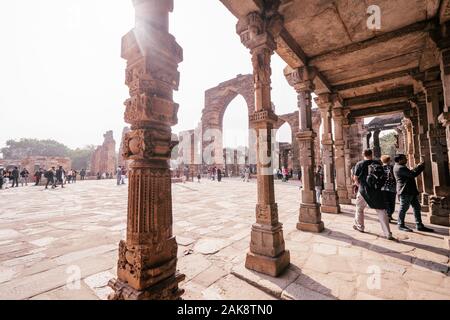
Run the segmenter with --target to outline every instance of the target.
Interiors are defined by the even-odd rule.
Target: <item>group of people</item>
[[[0,189],[7,188],[10,182],[11,184],[10,188],[19,187],[19,182],[23,187],[24,185],[28,186],[29,173],[27,169],[25,168],[21,170],[20,171],[18,167],[16,167],[15,166],[13,170],[5,170],[2,166],[0,169]]]
[[[47,190],[49,186],[54,189],[59,185],[63,188],[66,183],[76,183],[78,175],[80,176],[81,180],[85,180],[87,170],[83,169],[79,172],[73,169],[66,172],[62,166],[54,167],[48,170],[40,168],[34,172],[34,185],[39,186],[44,177],[46,180],[45,187]],[[28,186],[28,182],[30,182],[30,172],[25,168],[19,170],[19,168],[15,167],[11,170],[6,170],[0,167],[0,189],[19,187],[19,183],[23,186]]]
[[[397,222],[399,230],[407,232],[413,232],[405,223],[406,214],[411,206],[414,210],[414,214],[416,225],[416,230],[424,232],[433,232],[433,229],[428,228],[423,224],[421,216],[421,205],[419,199],[419,193],[415,179],[418,176],[426,169],[423,162],[412,170],[407,167],[407,157],[403,154],[396,155],[394,159],[395,165],[391,166],[391,160],[390,156],[382,156],[380,161],[373,159],[373,153],[370,149],[364,151],[363,155],[364,159],[356,164],[353,170],[353,180],[357,188],[355,220],[353,228],[360,232],[364,232],[364,210],[368,207],[376,210],[385,237],[390,240],[395,240],[390,229],[389,223],[393,221],[397,196],[399,199],[400,205]]]

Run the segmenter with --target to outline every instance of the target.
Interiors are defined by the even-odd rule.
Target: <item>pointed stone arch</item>
[[[214,129],[220,130],[220,132],[223,132],[223,120],[225,112],[230,103],[240,94],[246,102],[248,111],[248,115],[252,114],[255,110],[254,93],[254,83],[252,75],[239,75],[235,78],[224,82],[213,88],[209,89],[205,92],[205,107],[202,112],[202,126],[203,134],[209,130]],[[218,139],[218,141],[202,141],[203,151],[209,145],[214,142],[215,164],[221,164],[223,145],[222,139]]]

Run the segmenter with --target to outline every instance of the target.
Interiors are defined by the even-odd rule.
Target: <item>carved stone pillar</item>
[[[404,136],[405,138],[404,128],[400,126],[395,129],[396,131],[396,141],[397,139],[396,146],[396,153],[399,154],[404,154],[405,152],[405,143]]]
[[[371,148],[370,140],[372,136],[372,132],[369,132],[364,136],[363,141],[363,149],[366,150]]]
[[[312,99],[311,95],[314,90],[313,80],[316,74],[314,69],[309,67],[303,67],[295,69],[287,67],[284,72],[289,84],[294,87],[298,95],[298,101],[300,128],[297,138],[299,142],[300,156],[300,162],[302,169],[302,179],[301,200],[299,216],[298,229],[303,231],[320,232],[324,230],[324,225],[321,219],[320,205],[316,201],[316,196],[314,184],[314,170],[316,165],[314,151],[314,139],[317,137],[313,130],[312,123]]]
[[[421,162],[420,155],[419,132],[419,118],[417,109],[412,107],[411,110],[405,111],[405,115],[409,118],[411,125],[412,148],[413,156],[412,158],[413,160],[411,167],[415,167]],[[421,195],[423,191],[422,175],[417,176],[417,187]]]
[[[242,43],[251,51],[255,89],[255,112],[250,115],[250,122],[257,135],[257,182],[258,202],[256,206],[256,223],[252,226],[250,250],[246,258],[246,268],[274,276],[280,275],[290,264],[290,254],[285,248],[282,225],[278,219],[278,208],[275,200],[272,161],[272,130],[278,118],[273,112],[271,100],[271,58],[276,48],[275,38],[280,31],[284,20],[277,12],[277,7],[264,9],[263,13],[253,12],[238,22],[237,31],[241,38]]]
[[[414,164],[414,148],[413,144],[412,125],[410,119],[406,117],[402,119],[402,123],[405,129],[406,137],[406,155],[408,159],[408,166],[413,168]]]
[[[317,109],[313,109],[312,112],[312,129],[315,134],[314,143],[314,150],[315,162],[316,166],[322,165],[322,154],[321,150],[322,150],[320,138],[321,116],[320,111]]]
[[[380,159],[381,157],[381,149],[379,136],[381,131],[379,130],[375,130],[373,134],[373,154],[375,159]]]
[[[335,180],[334,145],[332,129],[332,119],[331,112],[333,103],[331,94],[322,94],[317,98],[315,100],[317,105],[318,105],[322,120],[323,128],[322,140],[323,152],[322,161],[324,173],[324,189],[322,193],[321,209],[322,213],[339,213],[340,211],[338,196],[335,185]]]
[[[450,183],[447,148],[446,141],[445,127],[440,124],[438,119],[443,110],[443,106],[440,102],[440,97],[442,94],[442,84],[440,80],[438,81],[423,82],[426,92],[427,100],[428,136],[430,147],[432,173],[434,189],[434,195],[430,196],[430,222],[435,224],[450,226],[449,215],[450,217]]]
[[[433,187],[433,183],[431,163],[430,147],[428,137],[428,121],[427,112],[426,99],[424,94],[420,94],[417,97],[417,101],[413,104],[416,110],[418,117],[418,122],[417,137],[419,145],[420,161],[423,161],[425,164],[425,169],[421,175],[422,191],[422,203],[424,212],[429,212],[429,196],[434,193]]]
[[[184,291],[179,289],[177,284],[186,277],[176,272],[177,254],[177,243],[172,231],[172,212],[171,177],[168,163],[174,146],[172,142],[171,127],[177,123],[178,105],[173,102],[173,90],[178,89],[179,77],[177,66],[182,60],[182,49],[168,31],[168,17],[173,8],[173,0],[135,0],[134,4],[136,12],[136,26],[122,39],[122,57],[127,60],[126,83],[130,89],[130,98],[126,102],[125,121],[131,124],[131,131],[126,134],[124,145],[124,158],[134,161],[130,164],[127,227],[126,241],[121,241],[119,246],[118,279],[110,280],[109,285],[115,291],[110,298],[115,299],[145,300],[152,299],[160,300],[179,299]]]
[[[345,169],[346,185],[347,193],[350,203],[353,196],[352,168],[353,167],[352,152],[352,145],[357,143],[358,135],[357,133],[358,129],[356,124],[349,124],[353,121],[344,118],[343,128],[344,138],[345,148],[344,146],[345,160]]]
[[[332,115],[334,122],[334,128],[335,136],[334,134],[335,156],[335,164],[336,180],[338,199],[340,204],[351,204],[351,202],[347,189],[346,175],[349,173],[346,170],[345,147],[344,130],[346,130],[344,126],[344,120],[347,125],[347,119],[345,119],[344,114],[343,105],[338,96],[334,96],[333,100],[333,104]]]

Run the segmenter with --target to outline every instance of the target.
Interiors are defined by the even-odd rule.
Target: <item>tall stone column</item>
[[[299,216],[298,229],[303,231],[320,232],[324,231],[324,224],[321,219],[320,205],[316,201],[316,194],[314,184],[314,170],[316,165],[314,151],[314,139],[317,137],[313,130],[312,123],[312,99],[311,95],[314,90],[313,80],[316,74],[315,69],[308,67],[303,67],[294,69],[287,67],[284,72],[289,84],[294,87],[298,95],[298,101],[300,128],[297,138],[299,142],[300,156],[300,162],[302,169],[302,179],[301,200]]]
[[[397,154],[401,154],[405,153],[405,149],[404,132],[404,128],[402,127],[398,127],[394,130],[396,130],[396,137],[397,141],[396,148],[396,152]]]
[[[423,161],[425,164],[425,169],[421,175],[422,191],[422,197],[421,201],[423,206],[423,212],[429,212],[429,196],[434,193],[433,187],[433,183],[431,163],[430,146],[428,138],[428,122],[426,101],[425,94],[420,94],[422,95],[418,95],[416,103],[413,103],[418,116],[418,122],[417,137],[419,145],[420,161]]]
[[[322,141],[323,151],[322,159],[324,175],[324,190],[322,191],[321,212],[324,213],[339,213],[340,211],[338,196],[335,183],[335,165],[334,161],[335,157],[333,136],[332,129],[332,118],[331,114],[333,103],[331,94],[322,94],[317,98],[315,99],[320,111],[323,127]]]
[[[371,148],[370,140],[372,136],[372,132],[368,132],[363,138],[363,149],[366,150]]]
[[[277,5],[272,2],[273,8],[263,8],[262,12],[253,12],[238,22],[237,27],[237,32],[240,36],[242,43],[251,51],[255,89],[255,112],[250,115],[250,122],[257,135],[257,188],[256,223],[252,225],[250,250],[246,258],[246,268],[274,276],[280,275],[290,264],[290,254],[285,248],[282,225],[278,219],[278,208],[275,200],[272,161],[272,130],[278,119],[272,110],[271,95],[271,58],[276,48],[275,38],[281,30],[283,22],[282,17],[277,13]]]
[[[353,191],[352,170],[353,165],[352,160],[352,145],[357,143],[355,142],[358,138],[358,132],[357,134],[358,129],[356,124],[349,124],[353,121],[345,118],[343,124],[344,141],[345,145],[344,149],[345,157],[345,169],[346,185],[347,193],[350,203],[353,196]]]
[[[427,102],[428,132],[428,137],[430,145],[431,162],[434,191],[434,195],[430,196],[430,222],[435,224],[450,226],[449,215],[450,217],[450,182],[448,162],[449,161],[446,137],[445,128],[440,124],[438,119],[443,110],[443,105],[440,104],[440,97],[442,94],[442,84],[440,80],[438,81],[423,82],[426,92]]]
[[[322,165],[322,152],[320,135],[321,119],[321,115],[319,110],[318,109],[314,109],[313,111],[312,109],[312,129],[315,135],[314,142],[314,150],[315,162],[316,166],[321,165]]]
[[[118,279],[110,280],[109,285],[115,291],[109,299],[144,300],[166,300],[179,299],[184,290],[178,289],[178,283],[186,278],[177,272],[177,243],[172,230],[172,210],[171,181],[169,162],[173,145],[171,138],[171,127],[177,123],[178,105],[173,102],[173,90],[178,89],[179,77],[177,66],[182,60],[182,50],[169,32],[168,17],[173,8],[173,0],[135,0],[136,20],[135,28],[122,38],[122,57],[127,60],[126,83],[130,89],[130,98],[126,101],[125,121],[131,124],[131,130],[125,137],[123,155],[125,159],[130,160],[128,205],[126,241],[121,241],[119,246]]]
[[[349,173],[346,169],[346,158],[345,147],[346,145],[344,137],[345,137],[344,131],[348,130],[348,126],[344,127],[344,121],[347,125],[347,119],[345,119],[343,105],[341,101],[338,96],[333,96],[333,103],[332,116],[334,123],[334,128],[335,164],[336,180],[338,199],[340,204],[352,204],[348,193],[346,177]]]
[[[419,130],[419,117],[417,109],[413,107],[415,105],[413,104],[411,109],[405,112],[405,114],[408,118],[410,120],[411,126],[412,150],[413,153],[412,160],[413,161],[411,167],[417,166],[421,161],[420,151]],[[422,175],[417,176],[417,187],[421,195],[423,192],[423,188]]]
[[[381,132],[381,130],[375,130],[373,134],[373,154],[375,159],[380,159],[381,157],[381,148],[379,136]]]
[[[405,134],[406,140],[405,138],[406,144],[406,155],[408,159],[408,166],[413,168],[414,164],[414,149],[413,142],[412,127],[411,120],[406,117],[402,119],[402,123],[405,129]]]

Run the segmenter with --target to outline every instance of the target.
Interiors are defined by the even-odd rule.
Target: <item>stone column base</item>
[[[332,191],[324,190],[322,193],[322,199],[321,212],[324,213],[336,214],[340,213],[340,208],[338,203],[339,199],[336,192]]]
[[[351,199],[347,198],[339,198],[339,204],[349,205],[353,204],[352,203]]]
[[[185,275],[178,273],[142,291],[134,289],[128,284],[118,279],[113,279],[109,281],[108,286],[112,288],[115,292],[108,297],[108,300],[181,300],[181,297],[184,293],[184,289],[179,289],[178,284],[185,279]]]
[[[450,218],[448,217],[444,217],[432,215],[429,215],[430,223],[432,224],[444,226],[450,227]]]
[[[336,214],[340,213],[340,207],[338,206],[333,206],[321,205],[321,212],[324,213],[332,214]]]
[[[252,270],[274,277],[278,277],[290,264],[290,251],[286,250],[276,257],[271,257],[255,254],[249,251],[247,254],[245,265],[246,268]]]
[[[322,232],[325,228],[324,229],[324,224],[321,220],[320,222],[315,224],[313,223],[309,223],[301,222],[297,223],[297,229],[301,231],[309,232],[318,233]]]

